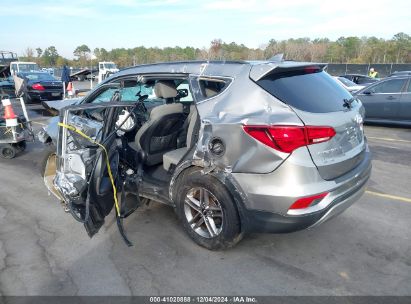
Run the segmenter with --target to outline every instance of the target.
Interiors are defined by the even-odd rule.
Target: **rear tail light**
[[[318,126],[243,126],[245,132],[255,139],[272,148],[282,152],[289,153],[300,147],[323,142],[330,140],[336,133],[332,127]]]
[[[328,195],[328,192],[324,192],[326,193],[318,194],[313,196],[301,198],[294,202],[289,208],[289,210],[304,209],[317,204],[326,196]]]
[[[32,85],[32,89],[40,91],[44,91],[45,89],[41,84],[37,83]]]

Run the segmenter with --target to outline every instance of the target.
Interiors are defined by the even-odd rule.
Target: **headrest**
[[[155,95],[159,98],[174,98],[178,95],[174,81],[170,80],[159,80],[155,85],[154,89]]]
[[[183,105],[180,103],[175,103],[171,104],[166,104],[158,106],[152,109],[151,113],[150,114],[150,119],[153,120],[172,114],[183,113]]]
[[[217,88],[211,87],[206,87],[205,89],[205,93],[206,97],[211,97],[217,95],[219,91]]]

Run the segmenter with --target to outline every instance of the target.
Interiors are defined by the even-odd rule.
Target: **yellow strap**
[[[58,125],[67,129],[70,130],[74,131],[94,144],[95,144],[102,148],[105,154],[105,157],[109,175],[113,190],[113,196],[115,204],[117,215],[120,216],[120,210],[117,198],[117,190],[115,186],[110,164],[108,153],[105,147],[101,144],[97,142],[87,135],[73,126],[65,124],[59,122]]]

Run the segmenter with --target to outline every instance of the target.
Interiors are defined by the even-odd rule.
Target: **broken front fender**
[[[43,127],[43,129],[39,131],[37,136],[40,142],[47,144],[51,144],[52,142],[55,146],[57,144],[58,136],[58,126],[59,118],[60,117],[56,116],[51,118],[48,122],[47,126]]]

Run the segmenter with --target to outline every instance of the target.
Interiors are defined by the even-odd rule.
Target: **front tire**
[[[44,178],[47,167],[47,166],[51,160],[52,161],[56,162],[56,155],[57,155],[56,151],[56,147],[53,145],[49,145],[45,150],[41,161],[39,170],[40,170],[41,177]]]
[[[202,174],[200,168],[191,168],[181,174],[177,182],[175,190],[175,194],[176,211],[182,224],[186,232],[197,244],[211,250],[216,250],[225,249],[233,246],[240,241],[242,237],[240,220],[234,200],[225,186],[216,178],[208,174]]]

